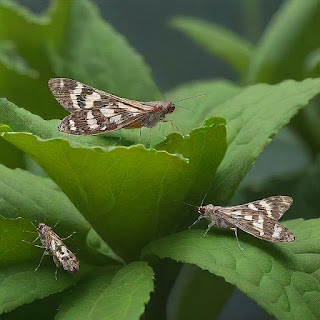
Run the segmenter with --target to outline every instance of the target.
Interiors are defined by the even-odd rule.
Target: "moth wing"
[[[235,206],[236,207],[223,208],[219,211],[224,215],[224,219],[232,225],[258,238],[271,242],[291,242],[295,241],[295,236],[291,231],[280,224],[274,219],[268,216],[266,210],[260,210],[256,211],[245,209],[241,212],[240,206]]]
[[[118,97],[84,84],[78,81],[66,78],[53,78],[48,81],[48,86],[55,98],[65,109],[71,113],[83,109],[88,109],[101,106],[107,105],[117,101],[121,101],[123,99]]]
[[[144,114],[138,111],[134,112],[124,110],[126,109],[116,108],[106,108],[95,108],[87,110],[80,110],[73,113],[63,119],[58,127],[59,131],[75,135],[90,135],[104,133],[114,131],[120,129],[143,119]]]
[[[240,210],[244,215],[252,213],[260,213],[277,222],[283,215],[291,206],[293,202],[292,198],[288,196],[273,196],[241,205],[236,206],[232,207],[227,207],[226,209],[232,209],[232,211],[236,211]]]

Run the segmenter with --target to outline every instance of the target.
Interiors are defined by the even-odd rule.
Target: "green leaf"
[[[14,309],[19,306],[33,301],[36,299],[42,298],[54,293],[64,290],[74,284],[79,280],[79,275],[71,275],[64,272],[58,272],[58,280],[55,279],[54,267],[42,265],[36,272],[34,270],[38,262],[34,261],[35,262],[23,263],[18,265],[8,266],[0,266],[0,313],[7,312]],[[50,264],[54,264],[51,258]]]
[[[177,153],[182,154],[185,158],[189,159],[189,167],[188,169],[189,175],[193,177],[188,197],[189,201],[196,203],[200,201],[208,189],[216,172],[218,165],[226,152],[226,148],[220,144],[221,138],[225,133],[225,120],[222,118],[209,118],[201,128],[191,131],[190,135],[184,137],[176,133],[169,135],[165,141],[156,146],[158,149],[167,151],[170,153]],[[216,127],[216,130],[212,130],[212,125]]]
[[[319,8],[320,4],[319,0],[311,0],[305,1],[295,0],[285,1],[273,18],[259,44],[250,62],[247,78],[248,83],[266,82],[267,83],[276,83],[289,78],[297,80],[303,80],[305,73],[305,58],[311,51],[319,47],[319,35],[316,31],[319,27],[320,12]]]
[[[169,258],[186,263],[194,264],[218,276],[222,276],[228,282],[235,285],[270,313],[278,319],[318,319],[320,315],[320,306],[318,302],[320,298],[319,282],[320,278],[319,270],[320,266],[319,256],[320,252],[320,219],[313,219],[306,221],[299,219],[284,223],[284,225],[293,231],[297,240],[293,243],[271,244],[240,232],[239,237],[245,252],[241,252],[231,230],[214,230],[204,238],[201,238],[203,231],[196,230],[183,232],[169,236],[149,244],[143,251],[142,256],[149,259],[149,255],[155,255],[161,258]]]
[[[111,93],[130,98],[148,101],[161,96],[151,77],[151,73],[140,55],[129,45],[127,41],[106,22],[100,16],[96,6],[89,0],[71,0],[69,1],[55,1],[50,9],[44,15],[37,17],[27,10],[11,1],[0,1],[0,48],[3,43],[6,50],[0,50],[0,95],[5,97],[46,119],[63,117],[68,113],[57,103],[48,90],[47,83],[51,77],[70,77]]]
[[[228,62],[237,71],[241,74],[247,71],[248,64],[251,56],[252,46],[249,42],[230,31],[220,26],[205,21],[200,19],[187,17],[175,17],[170,20],[170,25],[174,28],[181,31],[191,38],[195,42],[212,54],[218,56]]]
[[[205,149],[199,149],[198,156],[188,160],[177,154],[173,155],[163,151],[149,150],[142,146],[102,148],[94,147],[81,147],[64,139],[43,139],[29,133],[13,132],[3,132],[3,137],[25,152],[33,159],[48,173],[84,216],[103,239],[125,260],[131,259],[138,255],[141,248],[151,240],[173,231],[183,220],[189,212],[173,201],[185,199],[191,187],[195,189],[199,183],[199,191],[204,185],[208,187],[214,176],[215,171],[222,159],[226,146],[225,127],[219,118],[209,122],[201,128],[194,130],[186,140],[185,147],[195,145],[200,138],[199,145],[203,145],[210,150],[216,150],[214,163],[205,154]],[[7,115],[10,115],[8,125],[16,130],[20,127],[26,128],[25,121],[26,112],[3,100],[0,110],[7,110]],[[32,116],[30,129],[40,133],[47,132],[47,137],[53,136],[55,125],[52,121],[46,122],[39,118]],[[197,158],[210,160],[209,164],[204,164],[210,169],[204,181],[197,180],[195,174],[200,170],[198,166],[205,165]],[[8,131],[8,127],[2,126],[0,130]],[[198,190],[198,202],[202,197]]]
[[[242,180],[254,163],[256,159],[275,134],[295,116],[299,110],[308,105],[309,101],[314,97],[320,93],[320,79],[307,79],[301,82],[297,82],[290,80],[281,83],[277,85],[269,85],[261,84],[248,87],[242,90],[226,101],[214,107],[210,108],[210,96],[200,97],[202,108],[207,112],[202,116],[207,117],[214,115],[218,115],[224,117],[227,121],[227,126],[228,148],[225,156],[221,164],[218,169],[215,180],[208,196],[208,200],[213,201],[217,204],[224,204],[229,200]],[[190,86],[189,85],[185,88],[181,87],[171,93],[178,95],[186,94],[191,95],[199,91],[198,85]],[[190,101],[185,101],[185,106],[190,107]]]
[[[39,320],[43,320],[44,314],[50,316],[54,316],[56,314],[61,302],[64,292],[61,293],[48,296],[48,297],[36,300],[31,303],[21,306],[13,311],[1,315],[1,320],[9,320],[26,319]]]
[[[40,258],[39,249],[21,242],[21,238],[27,241],[33,241],[37,235],[35,228],[31,223],[45,223],[52,227],[56,225],[55,230],[61,237],[65,237],[73,232],[77,232],[66,243],[72,248],[83,248],[77,255],[88,261],[94,257],[97,263],[101,262],[102,256],[100,259],[97,253],[93,253],[92,246],[87,247],[87,238],[89,231],[91,235],[101,247],[106,245],[104,243],[66,196],[50,179],[36,176],[26,171],[19,169],[13,170],[0,165],[0,210],[2,218],[0,227],[2,228],[2,243],[0,243],[0,260],[2,265],[15,264],[28,260],[34,260],[34,257]],[[115,258],[113,254],[105,250],[105,255]],[[110,262],[110,259],[103,259],[104,263]],[[32,235],[26,232],[34,232]],[[27,219],[16,219],[22,217]]]
[[[152,270],[146,263],[140,262],[135,262],[120,269],[108,268],[97,270],[93,276],[87,278],[80,282],[70,295],[64,299],[59,309],[56,319],[75,319],[84,320],[88,319],[129,320],[138,320],[144,311],[145,305],[150,300],[150,293],[154,290],[153,279],[154,274]]]
[[[2,217],[13,219],[21,217],[29,219],[29,228],[25,229],[30,231],[31,222],[45,223],[53,227],[58,222],[56,229],[58,234],[66,236],[77,230],[77,234],[70,238],[70,243],[77,246],[86,244],[86,236],[91,228],[90,224],[86,221],[66,196],[65,194],[58,190],[56,185],[49,179],[35,176],[28,172],[20,169],[12,170],[0,165],[0,174],[1,178],[0,185],[0,210]],[[1,261],[4,263],[2,256],[6,256],[6,262],[16,262],[21,261],[21,254],[17,251],[11,249],[5,251],[1,250]],[[37,237],[35,232],[32,240]],[[39,251],[36,247],[32,251]],[[16,221],[7,221],[12,224]],[[9,228],[2,225],[5,230]],[[35,228],[32,229],[36,232]]]
[[[234,287],[219,277],[217,277],[206,271],[202,270],[194,265],[185,264],[183,267],[168,298],[167,307],[167,320],[200,319],[216,319],[219,315],[228,299],[229,299]],[[213,299],[213,291],[217,293]]]

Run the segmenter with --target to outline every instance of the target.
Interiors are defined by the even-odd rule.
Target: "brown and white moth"
[[[49,80],[48,85],[56,100],[71,114],[63,119],[58,128],[60,131],[75,135],[90,135],[104,133],[114,131],[122,128],[129,129],[145,127],[152,128],[160,121],[166,122],[171,120],[165,120],[165,115],[171,113],[175,110],[175,104],[172,102],[162,101],[140,102],[119,97],[94,88],[77,81],[66,78],[53,78]]]
[[[52,257],[57,267],[62,266],[64,270],[68,271],[70,273],[75,273],[79,271],[79,261],[75,255],[67,248],[60,237],[53,231],[51,227],[41,222],[37,228],[38,234],[43,248],[45,248],[45,251],[38,266],[36,270],[38,269],[40,265],[45,253],[49,253]]]
[[[292,205],[293,199],[288,196],[273,196],[271,197],[240,205],[227,207],[217,206],[210,204],[198,208],[199,217],[192,225],[192,226],[203,218],[204,218],[210,221],[205,234],[209,231],[211,227],[215,225],[220,228],[226,228],[234,230],[237,237],[237,228],[258,238],[264,240],[271,242],[291,242],[295,241],[295,235],[289,230],[277,222],[290,207]]]

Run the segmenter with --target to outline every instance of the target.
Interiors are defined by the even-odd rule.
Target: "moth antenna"
[[[185,98],[184,98],[173,102],[175,103],[187,100],[193,98],[207,95],[207,93],[203,93],[205,94],[201,94],[192,96]]]
[[[199,206],[196,206],[183,201],[172,200],[175,202],[179,202],[185,204],[189,206],[194,207],[198,209],[199,209]]]
[[[52,229],[56,229],[55,228],[61,220],[63,216],[63,214],[61,214],[60,218],[58,220],[52,228]]]
[[[193,113],[196,113],[194,111],[190,109],[176,104],[177,107],[185,109]]]

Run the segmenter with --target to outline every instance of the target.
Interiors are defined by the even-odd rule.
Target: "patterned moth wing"
[[[48,85],[56,100],[71,114],[63,119],[58,128],[60,131],[75,135],[89,135],[110,132],[123,128],[128,129],[145,127],[150,128],[154,127],[159,121],[164,121],[165,115],[174,111],[175,105],[171,102],[161,101],[141,102],[118,97],[113,95],[86,85],[80,82],[71,79],[63,78],[54,78],[49,80]]]
[[[75,273],[79,271],[79,261],[75,255],[68,249],[62,241],[60,237],[52,230],[52,228],[43,223],[40,223],[37,229],[41,243],[46,250],[52,257],[57,267],[62,266],[64,270],[68,271],[70,273]]]
[[[236,227],[258,238],[271,242],[291,242],[295,241],[295,235],[289,230],[277,222],[290,207],[292,205],[293,199],[288,196],[275,196],[271,197],[241,205],[229,207],[224,207],[209,205],[200,207],[199,212],[203,217],[211,221],[210,226],[217,225],[218,227],[234,229]]]

